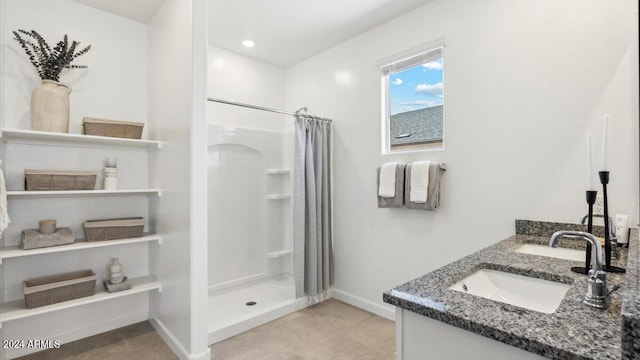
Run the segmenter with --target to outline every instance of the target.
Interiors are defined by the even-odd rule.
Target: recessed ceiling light
[[[242,43],[242,45],[248,48],[250,48],[254,47],[255,44],[254,41],[250,40],[244,40]]]

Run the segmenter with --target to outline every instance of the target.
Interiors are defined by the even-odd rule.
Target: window
[[[444,95],[443,66],[443,57],[442,46],[391,63],[382,67],[383,101],[383,128],[385,134],[383,144],[383,153],[444,148],[444,129],[443,106]]]

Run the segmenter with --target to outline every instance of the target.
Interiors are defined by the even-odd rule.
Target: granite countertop
[[[571,272],[570,266],[579,266],[580,262],[513,252],[524,243],[548,244],[550,234],[560,229],[584,230],[578,225],[536,222],[517,220],[515,235],[384,293],[382,298],[385,302],[399,307],[552,359],[640,359],[640,339],[639,242],[636,230],[630,240],[629,248],[622,251],[620,258],[614,265],[627,267],[627,274],[606,273],[609,290],[616,285],[621,285],[621,289],[611,294],[611,305],[605,311],[584,307],[581,303],[587,288],[587,276]],[[496,270],[565,283],[572,285],[556,311],[550,314],[538,312],[452,290],[449,287],[481,268]],[[583,248],[586,241],[562,239],[560,247]]]

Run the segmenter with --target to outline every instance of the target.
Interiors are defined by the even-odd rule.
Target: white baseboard
[[[395,321],[395,310],[391,305],[387,306],[376,303],[368,300],[343,291],[335,289],[333,295],[334,298],[356,307],[360,308],[390,320]]]
[[[157,332],[174,353],[182,360],[210,360],[210,349],[207,347],[205,351],[197,354],[190,354],[189,352],[165,325],[161,321],[156,318],[149,320]]]
[[[189,360],[210,360],[211,358],[211,353],[210,348],[207,348],[205,351],[195,355],[189,355]]]
[[[65,333],[53,335],[43,340],[58,340],[63,344],[71,342],[95,335],[133,324],[148,320],[148,313],[145,311],[116,318],[109,321],[91,325],[91,326],[84,327]],[[43,350],[38,348],[25,348],[23,349],[17,349],[14,351],[7,351],[7,359],[11,359]]]
[[[181,343],[165,325],[161,321],[155,318],[149,320],[152,325],[156,331],[175,354],[182,360],[189,360],[189,353],[187,350]]]

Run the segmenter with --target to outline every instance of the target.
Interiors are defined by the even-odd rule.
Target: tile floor
[[[141,360],[173,360],[177,358],[155,331],[149,322],[146,321],[62,345],[59,349],[52,349],[20,357],[19,360],[126,360],[130,359]]]
[[[394,360],[394,323],[388,320],[335,300],[329,300],[284,317],[214,345],[211,347],[212,359],[219,360],[389,360]],[[50,350],[19,358],[25,360],[117,360],[154,360],[177,359],[148,322],[143,322],[64,345],[59,349]]]
[[[393,322],[336,300],[329,300],[299,311],[212,346],[212,359],[231,360],[375,360],[393,360],[395,349],[395,335]]]

